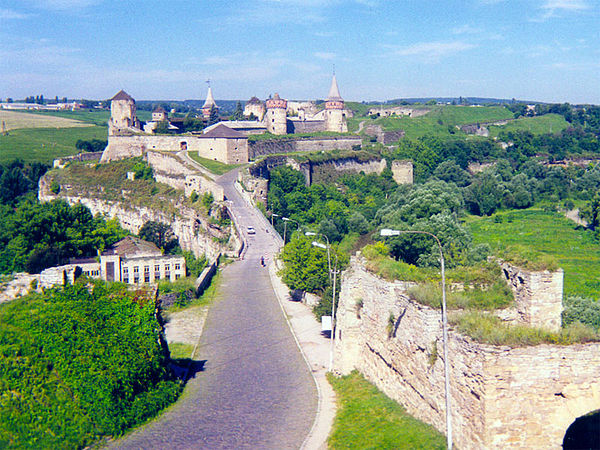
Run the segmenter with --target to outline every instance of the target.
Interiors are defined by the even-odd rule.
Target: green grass
[[[60,170],[52,170],[45,175],[51,183],[53,179],[62,186],[69,185],[69,190],[63,188],[59,193],[59,197],[63,195],[78,195],[112,201],[119,201],[124,208],[147,207],[178,215],[180,215],[182,205],[192,208],[201,215],[206,216],[206,208],[199,202],[193,203],[189,197],[185,197],[183,191],[155,181],[142,179],[127,180],[127,172],[134,170],[134,166],[141,162],[141,158],[129,158],[108,163],[101,163],[92,164],[73,162],[64,169]]]
[[[190,359],[192,355],[194,349],[194,345],[176,342],[169,343],[170,358],[175,360],[176,359]]]
[[[358,130],[358,125],[361,121],[366,120],[370,123],[381,125],[384,130],[404,130],[408,138],[417,138],[425,135],[446,136],[451,135],[448,129],[449,125],[456,133],[465,135],[454,127],[460,125],[475,123],[488,122],[512,118],[513,114],[507,109],[501,106],[477,107],[466,107],[445,105],[447,106],[432,106],[432,111],[423,116],[413,118],[409,117],[384,117],[373,120],[368,118],[356,116],[348,121],[349,130],[354,131]]]
[[[494,345],[504,345],[512,347],[534,346],[546,343],[547,344],[570,345],[576,343],[582,343],[600,340],[600,335],[592,329],[578,322],[573,323],[563,328],[558,332],[553,332],[525,325],[510,325],[503,322],[497,317],[477,311],[471,311],[463,313],[454,314],[449,317],[450,323],[456,327],[458,331],[469,336],[477,342]]]
[[[27,162],[35,161],[49,163],[54,159],[79,153],[75,146],[77,140],[107,139],[107,128],[103,126],[91,126],[87,127],[65,128],[36,128],[11,130],[7,136],[0,135],[0,163],[19,158]]]
[[[528,131],[534,134],[557,133],[569,126],[569,124],[562,115],[552,114],[547,114],[542,116],[530,117],[524,117],[510,122],[503,126],[489,126],[490,137],[496,137],[500,132],[505,131],[507,132],[512,131]]]
[[[106,126],[111,114],[109,110],[95,110],[81,109],[83,110],[69,111],[27,111],[30,113],[34,114],[67,118],[86,122],[102,126]],[[151,119],[151,112],[138,110],[136,113],[139,120],[143,121],[147,121]]]
[[[516,210],[500,212],[491,217],[480,217],[470,216],[465,220],[473,235],[474,244],[489,243],[495,251],[500,253],[509,246],[520,246],[528,249],[536,254],[547,255],[553,258],[564,271],[564,295],[600,298],[600,245],[591,233],[577,227],[575,223],[558,213],[544,211],[538,208],[531,208],[524,210]],[[494,218],[500,216],[499,220]]]
[[[194,160],[211,172],[217,175],[221,175],[234,169],[241,166],[241,165],[226,164],[221,162],[201,157],[195,152],[188,152],[188,155]]]
[[[442,449],[446,448],[444,436],[432,427],[410,416],[402,406],[392,400],[367,381],[358,372],[354,371],[350,375],[338,378],[328,374],[328,380],[336,392],[338,408],[331,434],[328,440],[329,448],[334,449]]]

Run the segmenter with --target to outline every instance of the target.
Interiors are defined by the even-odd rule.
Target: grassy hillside
[[[555,133],[559,132],[569,126],[569,124],[562,115],[554,114],[547,114],[542,116],[530,117],[521,117],[502,126],[489,126],[490,134],[491,137],[496,137],[501,131],[528,131],[534,134]]]
[[[328,378],[336,393],[338,408],[331,434],[328,439],[329,448],[334,449],[441,449],[446,448],[446,437],[430,426],[409,415],[403,407],[385,395],[356,371],[347,376],[337,378],[332,375]]]
[[[512,245],[521,246],[539,253],[549,255],[554,258],[565,272],[564,279],[564,290],[565,296],[576,295],[600,298],[600,244],[593,238],[592,234],[581,229],[576,229],[576,224],[559,213],[544,211],[538,208],[530,208],[525,210],[517,210],[500,212],[491,217],[469,217],[466,222],[472,231],[475,244],[488,242],[495,250],[502,250]]]
[[[85,447],[102,436],[117,435],[151,417],[176,399],[181,389],[179,383],[172,378],[167,368],[167,359],[158,343],[159,325],[154,316],[154,301],[143,292],[128,292],[122,284],[106,285],[98,283],[91,289],[82,285],[47,290],[44,294],[35,294],[0,305],[0,448],[51,448],[72,449]]]
[[[385,117],[374,119],[356,116],[348,121],[349,131],[358,131],[359,123],[366,120],[370,123],[381,125],[384,130],[404,130],[408,138],[415,138],[428,134],[432,134],[438,136],[448,136],[451,132],[456,133],[460,133],[455,127],[459,125],[494,121],[512,118],[513,114],[509,110],[501,106],[481,107],[470,107],[445,105],[443,106],[434,106],[431,112],[423,116],[414,118],[408,117]]]
[[[32,128],[13,130],[5,136],[0,135],[0,163],[18,158],[27,162],[36,161],[47,163],[51,163],[53,159],[63,156],[67,156],[79,153],[75,146],[77,140],[107,139],[107,128],[103,126],[93,126],[74,128]]]

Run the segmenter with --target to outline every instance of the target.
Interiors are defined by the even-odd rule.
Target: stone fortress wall
[[[449,355],[454,443],[460,449],[483,449],[530,448],[560,449],[566,431],[575,419],[600,408],[600,343],[580,344],[568,346],[546,345],[518,348],[480,344],[450,329],[449,334]],[[441,320],[441,312],[414,302],[406,295],[407,283],[385,281],[368,272],[360,258],[353,257],[350,266],[343,274],[337,317],[335,352],[335,369],[344,375],[356,369],[388,395],[406,407],[409,413],[445,432],[445,396]],[[394,325],[389,325],[392,316]]]
[[[325,137],[296,139],[292,138],[286,139],[262,140],[253,141],[249,142],[248,151],[248,155],[250,159],[255,159],[261,156],[276,154],[296,152],[308,152],[338,150],[352,150],[362,145],[362,139],[358,136],[344,136],[342,137]]]

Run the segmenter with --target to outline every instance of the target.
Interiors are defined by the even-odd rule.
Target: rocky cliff
[[[118,219],[122,227],[137,234],[140,228],[148,221],[155,221],[169,224],[177,237],[182,248],[193,252],[197,256],[205,255],[213,261],[220,253],[235,255],[242,243],[234,231],[230,234],[229,226],[225,229],[211,223],[209,219],[200,215],[197,211],[184,205],[176,205],[176,213],[148,207],[135,206],[118,201],[113,201],[87,197],[79,195],[71,189],[61,187],[59,194],[51,193],[49,180],[45,176],[40,179],[38,197],[41,202],[50,201],[57,198],[61,198],[72,204],[81,203],[88,207],[93,215],[102,214],[106,217],[110,218],[114,217]]]

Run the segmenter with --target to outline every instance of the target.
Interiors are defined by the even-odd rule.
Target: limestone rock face
[[[88,207],[93,215],[101,214],[109,218],[116,217],[123,228],[137,234],[142,226],[149,221],[168,223],[177,237],[182,249],[191,251],[197,256],[206,255],[210,260],[214,260],[221,253],[234,254],[240,245],[240,239],[233,233],[229,245],[220,244],[217,240],[226,236],[221,230],[209,223],[206,219],[199,216],[194,210],[181,206],[177,215],[144,207],[136,207],[116,202],[92,198],[73,196],[57,196],[40,189],[39,197],[41,202],[50,201],[56,198],[62,198],[72,205],[80,203]]]
[[[561,448],[565,432],[576,418],[600,408],[600,343],[592,343],[567,346],[547,345],[518,348],[480,344],[450,329],[448,346],[451,390],[451,408],[454,442],[460,449]],[[354,257],[343,275],[337,317],[335,352],[335,370],[345,374],[356,369],[388,395],[405,406],[410,413],[445,433],[445,407],[441,312],[413,302],[407,295],[407,283],[386,281],[368,272],[360,258]]]

